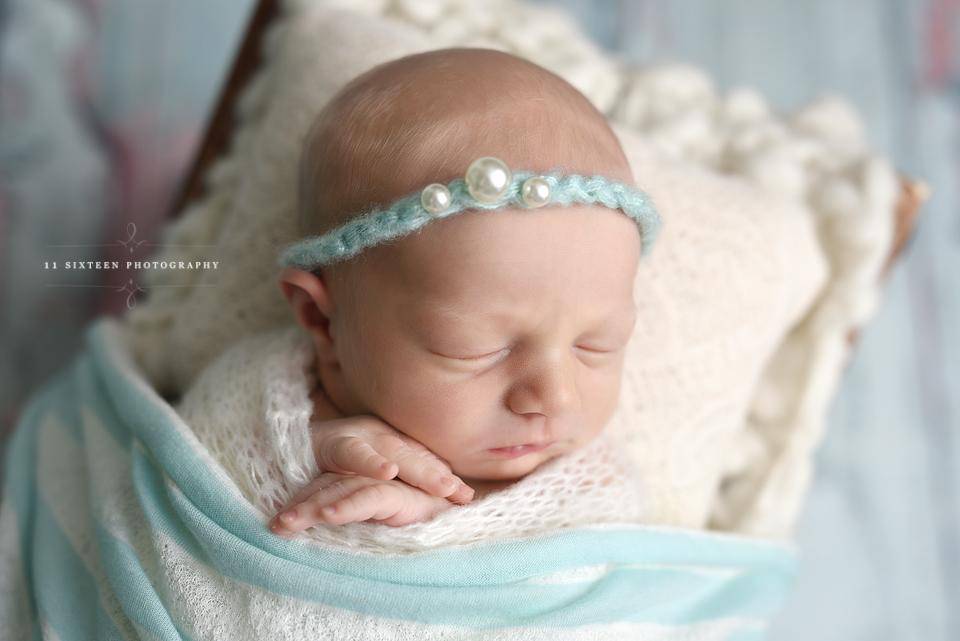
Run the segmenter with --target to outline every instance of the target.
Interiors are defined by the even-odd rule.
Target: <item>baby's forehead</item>
[[[639,258],[640,236],[635,223],[620,211],[600,207],[571,206],[529,210],[501,210],[465,212],[445,220],[435,221],[413,234],[371,249],[370,271],[377,281],[377,288],[383,290],[398,304],[429,301],[439,306],[468,306],[480,300],[506,307],[532,301],[567,297],[595,304],[617,304],[631,295]]]

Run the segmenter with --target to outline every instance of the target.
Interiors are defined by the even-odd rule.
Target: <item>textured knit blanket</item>
[[[758,639],[793,581],[797,552],[790,546],[711,532],[624,524],[604,524],[403,554],[372,554],[307,540],[283,540],[267,530],[265,517],[229,480],[169,403],[150,387],[130,356],[127,335],[115,321],[104,319],[89,327],[84,351],[33,398],[17,427],[7,453],[0,531],[0,639],[456,639]]]

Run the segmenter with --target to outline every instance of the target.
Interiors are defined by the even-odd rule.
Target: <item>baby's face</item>
[[[599,433],[616,408],[625,350],[635,322],[634,280],[640,254],[640,239],[635,223],[619,211],[598,207],[574,206],[528,211],[467,212],[432,224],[394,244],[367,249],[369,259],[358,264],[352,286],[359,294],[354,304],[338,306],[330,319],[333,343],[321,376],[329,397],[346,414],[372,413],[423,444],[450,464],[453,471],[465,479],[502,480],[519,478],[553,457],[583,446]],[[515,450],[502,449],[530,444],[538,447]]]

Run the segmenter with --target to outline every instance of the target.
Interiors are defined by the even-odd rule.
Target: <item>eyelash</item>
[[[506,348],[499,350],[486,354],[477,356],[465,357],[452,357],[457,360],[468,361],[477,361],[484,360],[493,356],[499,354],[504,351]]]
[[[505,348],[486,354],[477,356],[465,357],[453,357],[457,360],[466,361],[481,361],[492,357],[504,351]],[[620,349],[608,350],[602,350],[579,346],[575,347],[594,354],[609,354],[618,352]]]

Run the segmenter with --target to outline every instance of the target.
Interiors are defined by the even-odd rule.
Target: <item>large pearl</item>
[[[542,177],[535,176],[524,181],[521,188],[521,199],[528,208],[537,208],[545,205],[550,201],[551,193],[551,188],[549,183]]]
[[[465,174],[465,182],[469,193],[477,202],[489,203],[497,201],[505,194],[512,181],[512,173],[506,164],[500,159],[493,157],[481,157],[472,162]]]
[[[434,215],[444,211],[450,206],[452,198],[449,190],[445,185],[438,183],[434,183],[424,187],[419,198],[422,206],[429,214]]]

